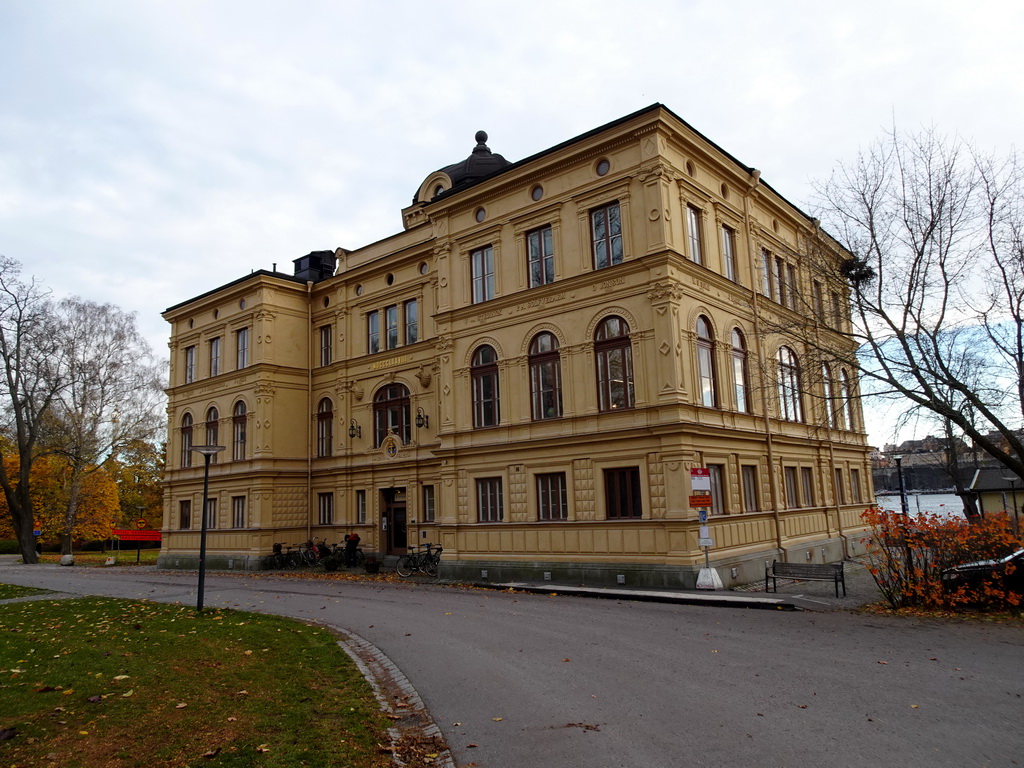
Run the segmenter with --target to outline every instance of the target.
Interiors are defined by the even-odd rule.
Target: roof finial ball
[[[476,142],[480,145],[484,145],[488,139],[488,135],[485,131],[481,130],[476,132],[475,137]]]

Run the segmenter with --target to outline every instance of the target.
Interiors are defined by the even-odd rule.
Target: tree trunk
[[[65,525],[61,540],[61,555],[72,555],[72,544],[82,483],[82,472],[76,467],[72,465],[69,485],[68,498],[65,514]]]

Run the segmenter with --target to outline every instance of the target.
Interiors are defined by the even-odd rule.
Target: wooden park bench
[[[839,586],[842,585],[843,597],[847,596],[846,589],[843,562],[827,564],[801,563],[788,563],[775,560],[770,566],[766,565],[765,574],[765,591],[769,592],[769,579],[772,584],[772,591],[777,592],[776,579],[780,578],[798,580],[823,581],[831,581],[835,584],[836,597],[839,598]]]

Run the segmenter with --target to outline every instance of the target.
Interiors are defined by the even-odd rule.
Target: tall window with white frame
[[[803,502],[805,507],[810,507],[815,505],[814,481],[813,470],[809,467],[801,467],[801,481]]]
[[[784,467],[784,480],[786,503],[788,509],[795,509],[799,507],[799,499],[797,481],[797,468],[792,466]]]
[[[245,460],[246,454],[247,409],[245,403],[240,400],[234,405],[232,420],[232,456],[233,460]]]
[[[702,213],[700,209],[691,205],[687,205],[687,232],[690,255],[691,260],[697,264],[703,265],[704,261],[702,243]]]
[[[476,479],[478,522],[501,522],[503,518],[502,478],[498,477]]]
[[[761,248],[761,262],[760,266],[761,278],[761,292],[766,298],[774,298],[773,283],[773,260],[770,251],[765,248]]]
[[[561,376],[559,345],[557,338],[551,332],[543,332],[536,335],[531,342],[529,349],[529,360],[532,419],[536,421],[562,417]]]
[[[243,369],[249,366],[249,327],[236,330],[236,369]]]
[[[618,201],[592,210],[590,215],[594,268],[598,270],[620,264],[624,259],[620,207]]]
[[[839,398],[838,407],[836,413],[837,428],[855,430],[854,413],[853,404],[851,400],[850,378],[846,369],[840,369],[839,386]]]
[[[778,352],[777,360],[778,374],[779,416],[782,420],[800,422],[804,421],[802,406],[800,372],[796,356],[789,347],[781,346]]]
[[[232,496],[232,528],[246,528],[246,496]]]
[[[417,299],[412,299],[404,302],[403,309],[404,307],[405,337],[404,343],[408,345],[417,343],[419,339],[419,304]]]
[[[617,316],[609,316],[600,322],[595,331],[594,344],[599,410],[603,412],[632,408],[635,404],[635,398],[630,329],[625,320]]]
[[[473,424],[476,428],[497,426],[500,422],[499,375],[496,351],[489,345],[483,345],[474,352],[471,363],[472,398],[473,412]]]
[[[206,520],[206,527],[210,530],[217,528],[217,498],[207,498],[205,510]]]
[[[542,521],[562,521],[567,519],[568,515],[567,492],[565,473],[546,473],[536,475],[537,497],[538,519]]]
[[[472,304],[481,303],[493,299],[495,295],[495,277],[493,247],[489,245],[472,251],[470,255],[471,263]]]
[[[325,397],[320,400],[317,410],[317,456],[321,458],[331,456],[333,452],[333,427],[334,419],[333,404],[330,398]]]
[[[356,523],[362,525],[367,523],[367,496],[365,490],[360,489],[356,491]]]
[[[206,417],[206,445],[213,446],[219,445],[219,413],[217,407],[210,407],[207,412]],[[213,453],[210,457],[210,464],[216,464],[218,459],[218,453]]]
[[[196,377],[196,372],[195,368],[196,360],[196,347],[192,345],[185,348],[184,366],[185,382],[186,384],[194,382]]]
[[[433,485],[424,485],[422,488],[422,503],[423,507],[422,512],[424,523],[432,523],[436,521],[436,510],[435,489]]]
[[[723,479],[725,471],[724,465],[718,464],[707,464],[711,488],[712,503],[710,513],[713,515],[723,515],[727,513],[727,508],[725,502]]]
[[[390,305],[385,308],[385,347],[387,350],[396,349],[399,345],[399,310],[398,305]]]
[[[367,313],[367,328],[368,338],[367,347],[369,355],[380,351],[380,312],[376,310]]]
[[[210,376],[214,377],[219,375],[221,371],[221,337],[213,337],[209,343],[209,362]]]
[[[732,346],[731,353],[735,406],[737,411],[744,412],[750,412],[749,388],[749,376],[745,338],[740,329],[734,328],[731,335]]]
[[[548,225],[531,231],[526,234],[528,261],[529,287],[534,288],[554,282],[554,265],[552,231],[552,227]]]
[[[333,492],[322,492],[318,494],[318,525],[334,525],[334,496]]]
[[[697,368],[701,404],[706,407],[716,407],[718,403],[714,354],[714,341],[712,328],[709,319],[702,315],[697,318],[696,327],[696,346]]]
[[[182,468],[188,468],[192,466],[193,425],[193,418],[190,413],[186,413],[182,418],[181,425],[181,447],[180,464]]]
[[[320,366],[327,366],[331,364],[333,360],[333,326],[329,324],[319,327]]]
[[[834,471],[835,481],[835,488],[836,504],[846,504],[846,496],[843,478],[843,473],[842,469],[837,467]]]
[[[738,266],[736,261],[735,242],[735,230],[723,224],[721,232],[722,238],[723,266],[726,278],[734,282],[739,282],[739,275]]]
[[[850,468],[850,481],[852,496],[852,502],[857,504],[862,503],[860,481],[860,470],[856,468]]]
[[[604,469],[606,515],[607,519],[633,519],[642,517],[642,491],[640,483],[640,472],[638,467],[621,467]]]
[[[836,427],[834,415],[837,404],[834,399],[832,375],[831,370],[827,363],[822,363],[821,373],[823,393],[823,405],[826,425],[830,428]]]
[[[191,528],[191,500],[179,500],[179,517],[178,526],[180,530],[187,530]]]

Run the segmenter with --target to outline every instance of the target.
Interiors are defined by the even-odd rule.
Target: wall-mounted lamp
[[[429,416],[425,414],[422,408],[418,407],[417,410],[417,414],[415,418],[415,424],[417,428],[429,427]]]
[[[354,419],[351,419],[349,428],[348,432],[350,439],[354,439],[357,437],[361,437],[361,428]]]

